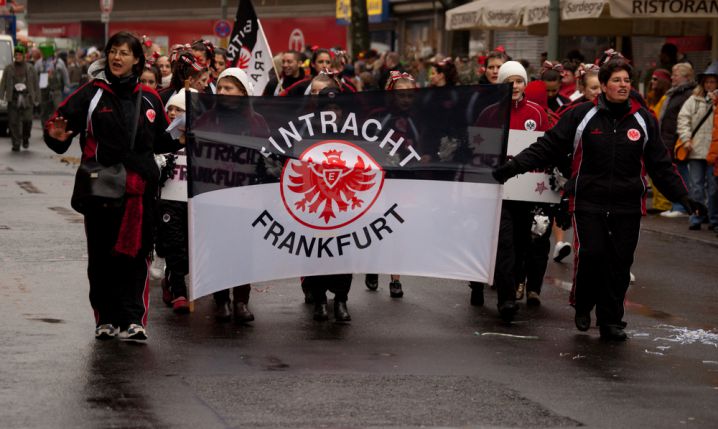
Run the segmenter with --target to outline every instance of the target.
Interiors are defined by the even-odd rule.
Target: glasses
[[[129,57],[133,55],[132,52],[125,50],[119,50],[111,49],[109,52],[109,56]]]

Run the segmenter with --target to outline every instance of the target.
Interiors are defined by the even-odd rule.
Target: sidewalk
[[[642,219],[641,226],[641,231],[648,231],[665,235],[676,239],[697,241],[706,244],[718,247],[718,234],[708,229],[708,225],[704,224],[702,230],[698,231],[692,231],[688,229],[689,222],[687,217],[675,218],[668,218],[662,217],[658,214],[649,214]]]

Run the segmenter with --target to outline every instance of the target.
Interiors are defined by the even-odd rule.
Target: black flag
[[[243,69],[253,81],[256,94],[262,94],[269,79],[269,71],[273,65],[271,52],[264,33],[251,1],[247,0],[240,0],[233,29],[227,50],[230,66]]]

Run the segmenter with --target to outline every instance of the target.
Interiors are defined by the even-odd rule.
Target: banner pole
[[[185,150],[188,154],[187,148],[193,138],[193,135],[191,131],[192,103],[190,87],[190,80],[186,79],[184,82],[185,98]],[[190,266],[189,274],[190,284],[188,290],[189,310],[192,314],[195,310],[193,295],[192,280],[192,270]],[[188,155],[187,160],[187,187],[191,183],[190,172],[190,160]],[[189,203],[189,198],[187,198],[188,202],[188,225],[192,225],[189,221],[190,212]],[[192,246],[188,245],[188,252],[192,252]],[[189,263],[191,264],[192,259],[189,254]],[[189,235],[188,239],[191,239],[191,233]],[[189,187],[188,189],[188,197],[189,195]]]
[[[267,44],[266,44],[273,70],[275,71],[276,79],[277,77],[279,88],[280,86],[280,91],[284,89],[281,83],[279,71],[277,70],[273,55],[272,54],[271,48],[267,40]],[[257,16],[257,21],[259,29],[259,33],[260,35],[264,35],[266,33],[264,33],[260,19]]]

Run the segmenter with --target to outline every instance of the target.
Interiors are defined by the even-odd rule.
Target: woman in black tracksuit
[[[159,171],[153,154],[175,151],[181,146],[165,132],[168,123],[161,100],[155,90],[137,83],[144,66],[144,57],[141,42],[130,33],[120,32],[110,38],[105,49],[105,59],[95,65],[92,80],[84,85],[66,99],[45,126],[44,138],[47,145],[57,153],[64,153],[69,147],[74,137],[79,134],[83,160],[94,158],[106,167],[122,162],[127,172],[127,185],[124,204],[118,208],[98,208],[87,211],[84,216],[88,250],[88,274],[90,285],[90,301],[95,313],[96,325],[95,335],[99,339],[113,338],[119,334],[122,339],[145,340],[149,295],[149,254],[152,248],[152,233]],[[139,122],[134,123],[138,98],[140,103]],[[133,131],[135,130],[134,148],[130,150]]]
[[[621,341],[626,339],[623,302],[629,283],[629,272],[638,240],[641,216],[645,213],[646,174],[650,174],[657,186],[670,200],[680,202],[692,211],[696,211],[699,206],[688,198],[688,193],[661,140],[656,119],[647,109],[631,98],[630,65],[622,58],[609,60],[600,67],[599,78],[603,93],[593,102],[588,102],[576,107],[562,116],[559,122],[534,144],[494,171],[494,177],[501,183],[518,174],[555,165],[569,153],[573,154],[571,178],[565,188],[569,194],[575,234],[575,322],[578,329],[584,331],[589,329],[591,322],[590,313],[594,305],[601,338]]]

